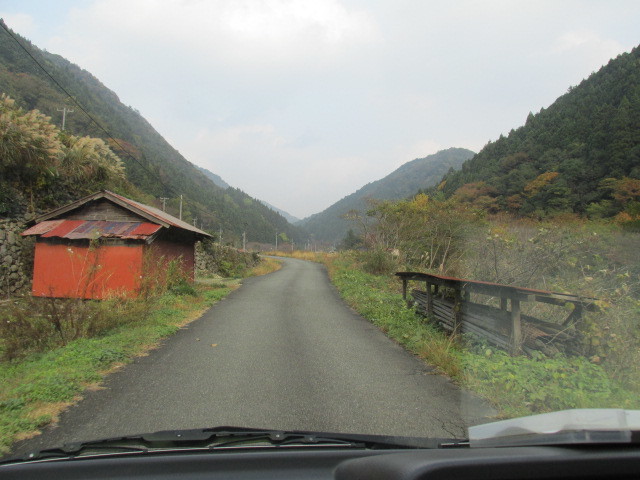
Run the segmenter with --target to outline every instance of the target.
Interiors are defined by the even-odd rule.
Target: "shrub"
[[[387,275],[393,273],[397,270],[398,265],[395,259],[391,254],[391,253],[381,249],[376,249],[376,250],[361,253],[364,270],[368,273],[379,275]]]
[[[0,324],[0,360],[13,360],[35,352],[44,352],[63,345],[78,338],[88,338],[95,337],[126,323],[133,323],[147,316],[151,305],[146,301],[116,298],[101,301],[74,299],[26,298],[3,307],[3,320]]]

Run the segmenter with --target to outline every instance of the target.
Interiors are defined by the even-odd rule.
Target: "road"
[[[266,276],[247,279],[241,287],[150,353],[108,377],[100,390],[87,392],[83,400],[62,414],[58,425],[46,428],[41,436],[17,444],[14,454],[69,442],[161,430],[230,425],[264,428],[317,430],[339,432],[431,436],[463,436],[467,423],[476,423],[491,412],[478,399],[460,389],[409,353],[344,304],[329,281],[323,265],[286,258],[284,268]]]

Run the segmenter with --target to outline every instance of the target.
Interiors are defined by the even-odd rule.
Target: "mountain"
[[[323,211],[306,218],[298,224],[320,241],[336,242],[344,238],[351,226],[350,222],[340,217],[351,210],[365,211],[367,207],[367,199],[390,200],[405,198],[414,194],[419,190],[428,188],[438,183],[449,170],[458,168],[467,160],[474,156],[474,152],[463,148],[449,148],[423,158],[416,159],[406,163],[384,178],[368,184],[337,202]]]
[[[287,212],[276,207],[263,200],[260,200],[264,205],[283,216],[289,223],[294,224],[300,222],[300,219],[292,215]]]
[[[640,46],[627,53],[621,54],[560,97],[550,106],[534,114],[530,113],[524,125],[488,144],[458,171],[448,174],[438,187],[447,196],[454,196],[489,211],[508,211],[515,214],[540,218],[564,212],[576,213],[594,218],[609,217],[623,213],[633,218],[640,216]]]
[[[218,186],[224,189],[230,188],[230,185],[225,182],[219,175],[213,173],[207,169],[201,167],[197,167],[200,171]],[[285,218],[289,223],[294,224],[301,220],[295,217],[287,212],[276,207],[263,200],[257,200],[261,203],[266,206],[270,209],[276,212]]]
[[[226,239],[237,240],[245,230],[250,241],[269,242],[276,231],[283,232],[298,243],[306,238],[304,232],[291,224],[282,216],[238,189],[224,188],[216,184],[212,178],[188,161],[174,148],[133,108],[121,103],[116,94],[103,85],[96,77],[60,56],[41,50],[9,29],[3,22],[0,26],[0,93],[6,93],[26,110],[36,109],[55,119],[61,118],[58,109],[65,107],[75,110],[66,116],[66,132],[73,135],[97,137],[105,140],[124,163],[127,179],[144,193],[153,196],[160,207],[160,197],[167,198],[167,211],[177,215],[181,196],[183,196],[183,218],[190,223],[197,219],[199,225],[212,231],[224,230]],[[68,96],[75,98],[86,114]],[[47,73],[53,77],[58,85],[53,82]],[[44,67],[46,74],[37,63]]]
[[[208,170],[208,169],[196,166],[205,176],[211,180],[214,184],[223,189],[227,189],[231,186],[225,182],[220,176]]]

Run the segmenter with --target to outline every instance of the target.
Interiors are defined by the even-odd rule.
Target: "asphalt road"
[[[316,430],[338,432],[429,436],[463,436],[467,425],[480,422],[491,411],[474,397],[460,389],[389,339],[374,326],[347,307],[329,282],[323,266],[288,258],[282,271],[246,280],[243,286],[165,342],[162,346],[108,377],[100,390],[87,392],[83,400],[63,413],[57,426],[46,428],[42,435],[15,445],[14,454],[69,442],[170,429],[195,428],[229,425],[263,428]]]

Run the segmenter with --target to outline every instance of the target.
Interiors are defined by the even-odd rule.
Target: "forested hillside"
[[[197,168],[215,184],[223,189],[227,189],[231,186],[225,182],[219,175],[215,174],[209,170],[201,167]]]
[[[221,188],[171,146],[134,108],[122,104],[117,96],[92,75],[61,57],[39,49],[23,38],[0,27],[0,93],[5,93],[26,111],[36,109],[48,116],[58,118],[63,107],[75,109],[66,119],[66,132],[72,135],[102,138],[122,160],[127,179],[159,205],[159,197],[168,197],[167,210],[174,214],[178,213],[179,195],[184,195],[183,218],[190,222],[197,219],[198,225],[213,231],[223,230],[227,241],[237,239],[245,229],[249,240],[269,242],[276,230],[300,242],[305,237],[301,230],[289,224],[285,218],[239,190]],[[12,34],[46,70],[104,129],[99,126],[80,110],[73,102],[17,43]],[[5,198],[15,196],[15,188],[10,192],[5,182],[0,194]],[[73,192],[74,184],[69,184],[69,197],[80,197],[80,192]],[[52,204],[40,207],[53,207],[54,197],[41,200]],[[38,190],[32,192],[37,196]]]
[[[457,171],[447,175],[439,187],[448,197],[453,196],[491,212],[503,211],[540,218],[564,212],[573,212],[594,218],[621,215],[636,218],[640,212],[640,99],[640,46],[628,53],[622,54],[562,96],[548,108],[528,116],[525,125],[490,143]]]
[[[387,176],[380,180],[370,183],[321,212],[301,221],[301,225],[318,240],[332,242],[342,240],[352,226],[349,221],[341,217],[348,212],[354,210],[364,213],[368,208],[367,199],[385,200],[402,199],[414,194],[420,189],[425,189],[438,183],[444,174],[453,169],[459,168],[462,163],[473,156],[474,152],[461,148],[450,148],[431,155],[408,162]]]

